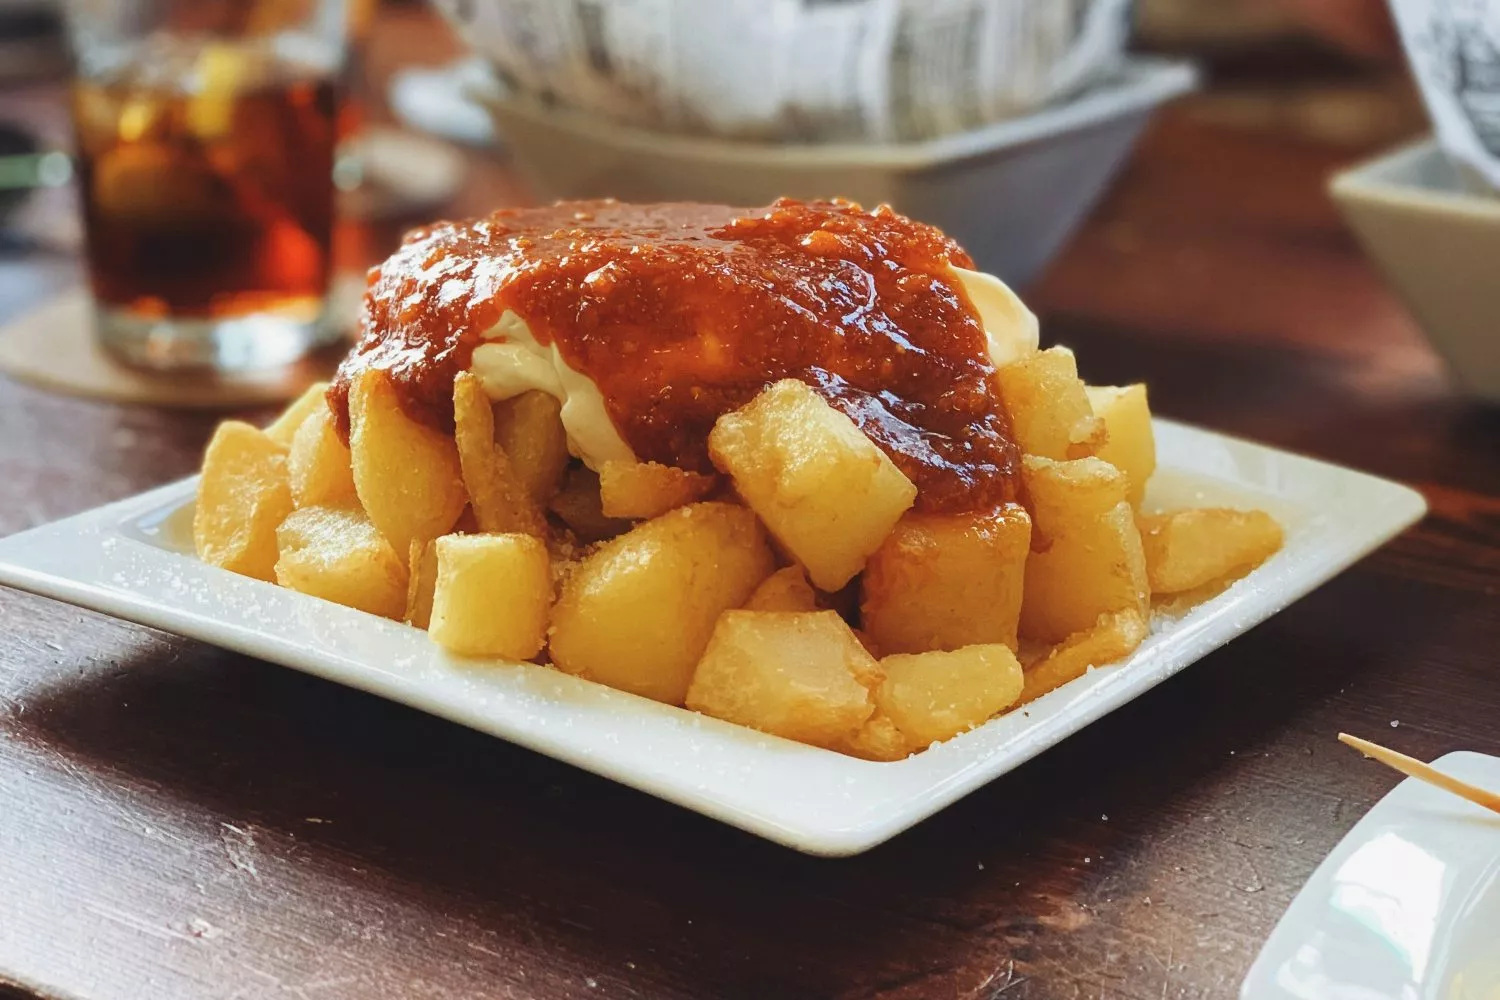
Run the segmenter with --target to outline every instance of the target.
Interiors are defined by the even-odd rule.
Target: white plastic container
[[[763,205],[780,196],[808,198],[843,196],[869,206],[884,202],[913,217],[939,226],[965,246],[980,267],[1013,284],[1026,284],[1045,267],[1108,186],[1156,107],[1193,89],[1197,75],[1188,63],[1133,58],[1113,79],[1072,100],[1026,116],[927,141],[901,144],[777,145],[663,134],[609,122],[575,111],[518,98],[494,100],[489,106],[523,174],[540,198],[614,197],[630,201],[690,200],[748,206]]]

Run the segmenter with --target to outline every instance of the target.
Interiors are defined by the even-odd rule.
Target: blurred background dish
[[[1442,355],[1457,383],[1477,398],[1500,403],[1500,335],[1496,335],[1496,321],[1500,314],[1500,286],[1494,279],[1495,262],[1500,259],[1500,198],[1474,192],[1459,170],[1432,140],[1375,158],[1334,177],[1330,191],[1362,245],[1410,309],[1434,347]]]
[[[804,3],[798,0],[642,0],[627,4],[524,0],[433,0],[512,94],[658,132],[785,142],[909,142],[972,129],[1068,99],[1111,75],[1121,62],[1129,34],[1130,0],[893,0],[877,3]]]
[[[436,210],[456,193],[463,181],[466,165],[463,156],[450,144],[433,135],[380,124],[366,124],[340,143],[341,162],[357,164],[340,188],[337,209],[343,217],[362,220],[407,219]]]
[[[500,86],[488,62],[477,56],[468,56],[434,67],[419,66],[398,70],[390,79],[387,96],[392,115],[406,128],[431,134],[476,147],[498,147],[501,141],[483,101],[500,96]]]
[[[1111,78],[1069,101],[1022,116],[924,141],[904,143],[772,144],[655,132],[522,97],[497,98],[490,105],[519,169],[541,199],[614,196],[629,201],[690,200],[738,205],[763,205],[782,195],[806,198],[845,196],[868,206],[886,202],[908,215],[943,228],[968,250],[980,267],[1014,284],[1025,284],[1037,276],[1102,194],[1157,106],[1192,89],[1196,75],[1187,63],[1141,59],[1129,61]]]

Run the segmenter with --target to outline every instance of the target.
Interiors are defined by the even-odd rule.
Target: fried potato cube
[[[311,385],[274,420],[263,429],[266,435],[281,445],[289,447],[296,432],[310,415],[320,410],[329,408],[326,398],[328,382],[316,382]]]
[[[335,430],[331,411],[325,407],[307,416],[292,438],[287,459],[290,486],[294,503],[298,507],[319,505],[348,506],[357,503],[350,452]]]
[[[871,558],[862,577],[861,625],[884,653],[916,653],[992,643],[1016,647],[1031,529],[1030,519],[1023,508],[1012,503],[989,515],[943,515],[912,513],[905,515]]]
[[[876,762],[889,762],[903,759],[913,752],[913,745],[888,716],[878,708],[852,738],[834,747],[847,754]]]
[[[409,625],[426,630],[430,623],[437,573],[437,551],[433,541],[412,540],[408,557],[408,581],[406,606],[403,618]]]
[[[1092,627],[1071,635],[1025,671],[1025,683],[1017,705],[1025,704],[1084,674],[1091,668],[1110,664],[1129,656],[1146,638],[1148,628],[1145,616],[1135,609],[1103,614]]]
[[[1097,458],[1058,462],[1028,455],[1023,461],[1023,476],[1031,499],[1035,533],[1039,538],[1027,560],[1020,624],[1021,636],[1054,643],[1090,627],[1105,612],[1133,609],[1144,613],[1149,597],[1145,561],[1134,514],[1126,498],[1127,480],[1117,468]]]
[[[614,687],[671,704],[681,704],[698,661],[722,612],[739,607],[774,568],[773,554],[752,511],[725,503],[702,503],[676,509],[607,542],[572,569],[563,584],[551,627],[551,657],[555,666]]]
[[[364,513],[355,507],[308,506],[290,513],[275,532],[281,553],[275,565],[275,581],[284,587],[383,617],[399,619],[405,609],[407,588],[407,566]]]
[[[496,440],[508,457],[512,470],[537,506],[545,506],[560,486],[570,459],[566,433],[561,420],[561,403],[547,392],[532,390],[493,404]]]
[[[462,477],[480,532],[493,533],[515,532],[546,538],[546,521],[521,480],[515,473],[506,452],[496,443],[494,417],[490,401],[477,376],[463,371],[454,380],[455,439]]]
[[[624,519],[607,517],[603,512],[600,479],[593,471],[580,464],[568,469],[562,487],[552,497],[548,508],[571,529],[579,541],[586,544],[615,537],[630,529],[631,521]]]
[[[1103,422],[1096,417],[1077,372],[1076,359],[1070,350],[1059,346],[1027,355],[997,370],[1003,403],[1010,418],[1014,439],[1024,454],[1059,460],[1087,457],[1103,444],[1107,433]]]
[[[254,578],[271,580],[277,557],[276,527],[294,508],[286,464],[286,448],[259,429],[240,421],[227,421],[219,425],[205,452],[194,512],[193,528],[196,553],[204,562]]]
[[[406,553],[414,539],[427,540],[449,532],[468,502],[457,451],[453,439],[410,418],[401,407],[393,387],[384,371],[373,369],[362,373],[351,387],[349,399],[351,426],[351,455],[354,481],[360,502],[379,531],[397,552]]]
[[[824,402],[811,388],[792,378],[773,384],[743,408],[720,417],[709,436],[709,452],[717,468],[731,476],[736,489],[772,533],[806,570],[819,590],[838,591],[857,573],[915,499],[916,487],[850,419]]]
[[[606,461],[599,470],[600,491],[603,515],[612,518],[649,519],[681,506],[704,499],[717,485],[716,477],[660,464]]]
[[[765,579],[754,591],[744,605],[745,610],[763,611],[808,612],[819,610],[817,594],[807,580],[805,572],[800,566],[793,565],[778,570]]]
[[[1012,649],[1002,644],[981,644],[950,651],[886,655],[879,663],[886,676],[875,692],[876,703],[917,750],[975,728],[1016,701],[1023,688],[1023,671]]]
[[[1086,386],[1086,392],[1094,413],[1105,423],[1106,439],[1093,455],[1113,465],[1126,474],[1128,481],[1127,496],[1132,506],[1139,507],[1148,483],[1156,468],[1156,449],[1146,386],[1143,382],[1125,386]]]
[[[1140,516],[1138,520],[1143,545],[1150,590],[1157,594],[1173,594],[1189,591],[1258,565],[1281,548],[1283,537],[1281,526],[1268,514],[1257,510],[1245,511],[1222,508],[1203,508]]]
[[[495,657],[523,660],[536,656],[544,646],[552,591],[550,561],[545,542],[528,534],[443,535],[431,544],[436,553],[437,571],[428,631],[433,640],[449,652],[462,656]]]
[[[719,618],[687,693],[686,706],[699,712],[793,740],[832,749],[852,741],[875,710],[870,690],[858,679],[861,674],[878,668],[836,612],[785,612],[727,611]]]

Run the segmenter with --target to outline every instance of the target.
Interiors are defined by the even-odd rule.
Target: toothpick
[[[1462,781],[1438,770],[1423,762],[1380,745],[1341,732],[1337,738],[1345,744],[1378,761],[1406,775],[1426,782],[1490,810],[1500,813],[1500,794],[1486,790]]]

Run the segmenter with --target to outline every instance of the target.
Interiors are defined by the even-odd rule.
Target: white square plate
[[[1490,1000],[1500,995],[1500,816],[1418,780],[1407,778],[1365,815],[1316,870],[1277,926],[1243,984],[1240,1000]],[[1484,788],[1500,790],[1500,758],[1458,751],[1433,762],[1438,769]]]
[[[775,738],[529,664],[462,662],[442,654],[421,631],[205,565],[193,557],[190,526],[194,480],[184,481],[0,540],[0,582],[275,662],[400,702],[536,750],[807,853],[832,856],[859,853],[904,830],[1140,694],[1312,590],[1417,520],[1426,508],[1420,495],[1405,487],[1335,466],[1174,423],[1156,421],[1160,467],[1146,502],[1165,507],[1213,504],[1262,507],[1277,517],[1287,530],[1284,550],[1216,597],[1178,618],[1157,621],[1147,642],[1125,663],[1096,671],[1011,714],[899,763],[873,763]]]

